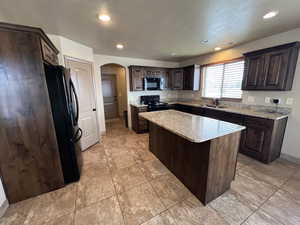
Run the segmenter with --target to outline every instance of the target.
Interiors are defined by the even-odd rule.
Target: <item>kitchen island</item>
[[[150,150],[178,179],[205,205],[219,196],[230,188],[231,181],[234,179],[241,131],[246,127],[235,124],[182,112],[174,110],[161,111],[140,113],[140,116],[149,121],[149,146]]]

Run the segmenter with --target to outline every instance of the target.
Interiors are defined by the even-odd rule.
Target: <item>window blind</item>
[[[243,60],[221,64],[218,64],[204,67],[204,73],[203,96],[211,98],[241,98],[242,94],[241,88],[244,68],[244,61]]]

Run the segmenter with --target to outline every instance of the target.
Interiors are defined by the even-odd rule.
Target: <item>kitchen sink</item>
[[[222,109],[223,108],[227,108],[227,106],[225,106],[219,105],[219,106],[207,104],[207,105],[204,106],[211,108],[218,108]]]

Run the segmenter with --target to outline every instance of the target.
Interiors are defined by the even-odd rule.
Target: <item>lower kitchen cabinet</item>
[[[287,118],[276,120],[266,119],[251,117],[246,116],[244,120],[244,125],[247,129],[243,133],[241,139],[240,148],[240,152],[258,160],[265,163],[269,163],[280,157],[281,149],[283,141],[286,126],[287,122]]]
[[[247,129],[244,131],[242,133],[239,151],[244,154],[265,163],[269,163],[280,157],[281,149],[283,141],[286,126],[288,118],[283,118],[275,120],[264,118],[253,117],[235,113],[227,112],[216,109],[190,106],[186,105],[176,104],[174,108],[179,111],[190,113],[192,114],[204,116],[228,122],[239,124],[245,126]]]
[[[148,132],[148,122],[144,119],[138,116],[140,112],[145,112],[147,111],[147,107],[139,107],[131,105],[131,113],[132,129],[137,133],[143,133]]]

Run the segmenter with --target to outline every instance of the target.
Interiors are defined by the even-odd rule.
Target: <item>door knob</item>
[[[93,108],[93,111],[96,111],[96,108]]]

